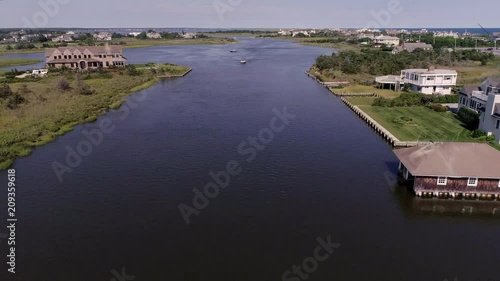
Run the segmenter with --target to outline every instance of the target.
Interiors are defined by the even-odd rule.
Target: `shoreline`
[[[306,70],[306,75],[317,82],[335,96],[340,98],[343,103],[350,109],[371,128],[389,144],[394,148],[410,147],[426,145],[433,142],[407,141],[401,141],[393,134],[387,129],[380,124],[374,119],[358,107],[350,103],[344,96],[348,96],[346,95],[338,94],[327,85],[315,76],[310,73]],[[374,93],[364,93],[355,96],[365,97],[366,96],[374,97],[378,96]]]
[[[201,45],[219,45],[234,44],[238,42],[238,41],[231,38],[221,37],[222,38],[212,37],[210,38],[187,39],[147,40],[141,41],[137,40],[136,42],[116,39],[112,41],[108,41],[112,45],[121,46],[125,49],[131,49],[152,47],[159,46],[178,46]],[[40,53],[44,53],[46,48],[41,47],[36,49],[16,50],[7,51],[5,50],[0,50],[0,58],[5,55],[27,54]],[[69,43],[67,47],[85,47],[90,45],[79,46],[73,43]],[[120,41],[127,43],[123,45],[119,44]],[[139,43],[146,43],[144,44],[137,44]]]
[[[94,122],[101,116],[105,115],[111,111],[109,110],[117,110],[125,103],[128,98],[140,91],[145,90],[157,84],[162,78],[158,76],[152,76],[146,78],[142,83],[126,89],[117,94],[118,100],[108,104],[106,102],[102,102],[102,108],[98,109],[98,111],[85,117],[84,119],[61,124],[57,131],[50,132],[38,135],[37,139],[29,140],[23,140],[12,144],[10,147],[21,147],[21,150],[15,151],[15,155],[7,158],[7,159],[0,162],[0,171],[10,168],[18,158],[29,156],[32,152],[34,148],[42,146],[55,140],[57,137],[62,136],[69,132],[73,131],[76,126]],[[192,71],[190,67],[186,72],[180,75],[174,75],[169,78],[179,78],[184,77]]]

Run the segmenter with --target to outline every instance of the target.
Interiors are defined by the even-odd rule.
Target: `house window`
[[[57,56],[54,56],[54,59],[57,59]]]
[[[447,185],[447,177],[438,177],[437,184],[438,185]]]
[[[500,129],[500,120],[497,120],[496,123],[496,129]]]
[[[476,187],[478,184],[478,178],[469,178],[468,181],[468,186],[471,187]]]
[[[427,79],[428,81],[432,81],[436,79],[435,78],[434,76],[429,76],[431,77],[427,77]]]
[[[498,188],[500,188],[500,181],[499,179]]]
[[[67,59],[67,55],[64,55],[64,59]]]

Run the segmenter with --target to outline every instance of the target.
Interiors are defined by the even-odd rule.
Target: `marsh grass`
[[[75,125],[83,123],[96,121],[98,116],[106,112],[111,108],[116,109],[123,103],[124,98],[137,91],[145,89],[153,85],[158,81],[157,77],[149,72],[145,71],[139,76],[131,76],[115,72],[107,78],[99,78],[98,74],[83,81],[91,89],[97,92],[92,95],[81,95],[76,92],[76,80],[74,74],[53,74],[37,82],[15,83],[8,84],[15,93],[23,84],[30,90],[22,96],[29,102],[14,110],[10,110],[0,104],[0,169],[8,168],[16,158],[30,155],[32,147],[41,146],[66,133],[72,131]],[[57,89],[57,82],[63,75],[70,84],[70,89],[63,91]]]

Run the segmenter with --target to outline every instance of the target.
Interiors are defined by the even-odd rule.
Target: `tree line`
[[[412,53],[405,51],[395,54],[372,49],[364,49],[360,52],[348,50],[344,51],[327,56],[324,55],[317,58],[315,66],[321,71],[330,69],[339,70],[346,74],[361,74],[380,75],[399,74],[402,69],[413,68],[427,68],[432,65],[451,66],[457,62],[470,61],[479,61],[484,65],[496,58],[492,53],[484,53],[474,50],[466,50],[451,52],[444,50],[427,51],[421,50],[416,50]]]

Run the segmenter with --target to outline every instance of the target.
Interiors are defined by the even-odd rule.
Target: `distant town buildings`
[[[123,48],[120,46],[109,46],[106,42],[106,46],[65,47],[46,49],[45,54],[47,67],[51,67],[60,68],[64,66],[71,69],[80,69],[82,70],[100,68],[107,68],[113,66],[121,67],[126,65],[127,59],[123,57]]]
[[[146,35],[148,39],[159,39],[161,38],[161,34],[156,32],[148,32]]]
[[[460,38],[460,37],[459,33],[450,31],[449,32],[443,31],[437,31],[432,33],[435,35],[433,36],[438,37],[445,37]]]
[[[52,42],[70,42],[74,41],[71,35],[64,34],[64,35],[57,36],[53,38],[52,37]]]
[[[98,32],[93,35],[94,40],[99,41],[111,41],[112,39],[112,34],[107,32]]]

